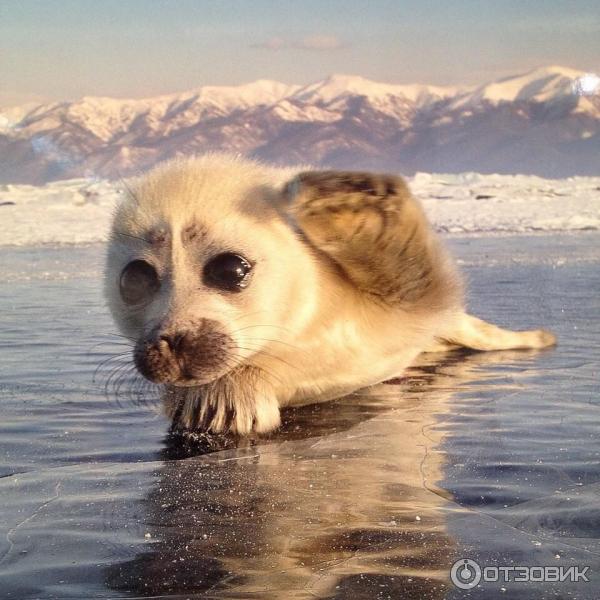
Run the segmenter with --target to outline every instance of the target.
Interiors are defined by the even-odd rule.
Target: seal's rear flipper
[[[447,331],[430,347],[426,351],[437,352],[460,347],[483,351],[517,349],[537,349],[547,347],[556,344],[556,338],[552,333],[545,330],[515,331],[504,329],[467,314],[463,312],[453,324],[452,328]]]
[[[420,204],[411,194],[404,180],[392,175],[345,171],[310,171],[299,174],[285,186],[283,193],[289,202],[288,211],[311,246],[331,259],[345,276],[362,292],[378,303],[396,307],[434,311],[455,309],[462,305],[462,283],[445,251],[439,244]]]

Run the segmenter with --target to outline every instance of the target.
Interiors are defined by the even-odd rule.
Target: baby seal
[[[547,331],[514,332],[498,328],[465,313],[462,282],[453,263],[402,179],[393,175],[331,171],[294,172],[227,155],[171,160],[129,183],[127,195],[115,212],[108,252],[105,285],[109,307],[122,333],[136,342],[133,357],[137,369],[147,379],[162,386],[166,409],[176,428],[242,434],[271,431],[280,424],[280,407],[329,400],[400,375],[420,353],[460,346],[480,350],[547,347],[556,341]]]

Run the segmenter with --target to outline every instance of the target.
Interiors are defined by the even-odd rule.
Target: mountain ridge
[[[338,74],[305,86],[262,80],[236,86],[203,86],[184,92],[139,99],[122,99],[88,96],[72,102],[59,102],[0,111],[0,183],[42,183],[50,180],[89,175],[114,178],[135,174],[166,158],[212,150],[237,152],[277,163],[308,163],[339,168],[364,168],[399,171],[408,174],[418,171],[443,171],[522,172],[550,177],[599,174],[600,170],[600,89],[590,94],[578,93],[577,82],[586,75],[581,71],[552,65],[477,86],[464,87],[377,83],[359,76]]]

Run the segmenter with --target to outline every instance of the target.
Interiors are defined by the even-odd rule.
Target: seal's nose
[[[141,374],[148,379],[156,383],[208,382],[213,380],[222,372],[228,363],[227,356],[233,344],[229,337],[222,330],[220,324],[214,321],[200,320],[186,326],[169,323],[158,325],[146,336],[139,339],[134,350],[134,361]]]
[[[186,334],[181,332],[174,332],[172,333],[164,333],[160,334],[158,338],[158,343],[164,348],[165,344],[172,353],[176,353],[181,349],[185,339]]]

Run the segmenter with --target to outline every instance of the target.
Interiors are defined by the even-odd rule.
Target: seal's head
[[[294,233],[277,209],[277,196],[283,171],[270,170],[256,163],[221,155],[210,155],[199,158],[178,160],[163,164],[139,179],[129,182],[124,200],[115,213],[108,254],[105,289],[111,311],[122,332],[135,341],[134,358],[138,370],[150,381],[178,386],[194,386],[214,381],[277,342],[302,319],[301,304],[291,299],[305,298],[308,290],[292,276],[296,270],[311,268],[304,253],[298,251]]]

